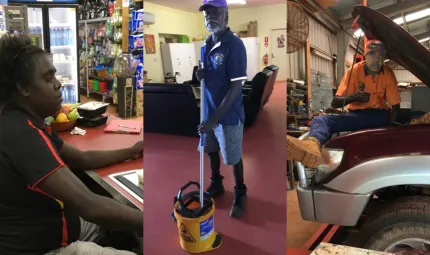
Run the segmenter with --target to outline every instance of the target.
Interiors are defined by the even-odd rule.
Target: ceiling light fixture
[[[410,22],[424,18],[430,16],[430,8],[426,8],[428,9],[421,10],[407,15],[405,17],[406,22]],[[403,17],[398,17],[400,18],[393,19],[393,23],[394,22],[399,25],[403,25],[404,22]],[[362,32],[361,29],[359,29],[355,32],[354,33],[354,37],[358,38],[360,37]]]
[[[428,38],[424,38],[418,41],[421,43],[425,42],[430,40],[430,37],[426,37]]]
[[[354,37],[358,38],[364,35],[361,29],[358,29],[358,30],[354,32]]]
[[[238,4],[245,5],[247,3],[246,0],[227,0],[227,4]]]
[[[405,17],[406,22],[411,22],[420,19],[430,16],[430,8],[426,8],[428,9],[421,10],[407,15]],[[402,25],[403,23],[403,19],[404,18],[400,17],[393,20],[393,21],[399,25]]]

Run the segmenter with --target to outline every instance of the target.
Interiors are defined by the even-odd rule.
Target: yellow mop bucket
[[[193,191],[183,195],[182,192],[192,185],[196,185],[200,190],[200,184],[196,182],[190,182],[181,188],[174,200],[174,219],[177,223],[180,239],[180,246],[186,251],[190,253],[201,253],[213,250],[219,248],[222,242],[222,238],[214,229],[214,219],[215,203],[211,196],[208,193],[204,192],[203,206],[200,205],[200,191]]]

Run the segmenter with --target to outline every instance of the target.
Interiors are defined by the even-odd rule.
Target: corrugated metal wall
[[[322,51],[328,55],[337,54],[337,40],[336,35],[333,34],[327,29],[316,21],[311,17],[309,17],[309,39],[311,46],[318,49]],[[295,79],[305,79],[305,64],[304,66],[305,58],[305,48],[301,48],[298,52],[288,54],[287,58],[289,67],[288,68],[288,75],[287,77]],[[331,61],[327,60],[313,54],[311,56],[311,69],[325,74],[330,77],[334,76],[333,75],[333,66]]]
[[[414,76],[415,77],[412,73],[407,70],[403,69],[396,69],[394,70],[393,70],[395,75],[398,82],[409,82],[413,81]]]
[[[324,58],[322,58],[316,55],[312,54],[311,57],[311,69],[316,71],[322,73],[326,74],[328,77],[333,77],[333,61],[330,61]]]
[[[305,80],[305,46],[298,51],[287,55],[287,61],[288,68],[287,73],[287,77],[293,79]]]
[[[337,40],[336,35],[332,33],[327,29],[312,18],[309,18],[309,39],[311,46],[323,51],[326,55],[330,56],[333,54],[337,54]],[[330,77],[333,77],[333,66],[332,61],[322,58],[316,55],[312,54],[311,57],[311,69],[325,74]]]
[[[336,36],[323,26],[313,19],[314,18],[309,17],[309,39],[311,46],[317,47],[319,49],[323,51],[329,55],[333,54],[337,54],[337,40]]]

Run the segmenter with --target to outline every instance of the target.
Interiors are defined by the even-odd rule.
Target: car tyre
[[[358,235],[352,243],[353,246],[378,251],[384,251],[393,244],[399,241],[409,238],[417,238],[430,241],[430,197],[426,196],[410,196],[408,197],[402,197],[390,203],[380,211],[371,216],[363,225],[360,229]]]

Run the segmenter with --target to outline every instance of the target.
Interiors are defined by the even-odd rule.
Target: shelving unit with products
[[[293,129],[297,128],[303,124],[303,122],[308,122],[308,111],[307,113],[308,98],[307,93],[308,87],[305,82],[306,81],[298,80],[287,79],[287,118],[288,128]]]
[[[116,9],[111,17],[80,21],[81,27],[80,31],[81,41],[80,66],[81,88],[85,90],[88,98],[91,93],[101,94],[104,102],[107,98],[112,98],[114,81],[113,65],[115,60],[122,52],[122,26],[121,9]]]
[[[115,1],[115,7],[110,6],[109,11],[110,17],[101,17],[92,19],[88,19],[79,21],[80,25],[80,69],[81,91],[85,91],[87,98],[92,94],[98,94],[102,96],[102,100],[112,100],[112,104],[118,104],[118,113],[122,112],[123,109],[127,109],[127,116],[136,115],[143,115],[143,91],[137,91],[138,88],[143,88],[143,76],[143,64],[143,1],[136,1],[128,4],[123,1]],[[132,80],[133,92],[129,93],[127,85],[127,92],[124,94],[123,81],[119,82],[122,71],[118,72],[117,70],[123,70],[127,67],[125,59],[134,65],[130,70],[139,70],[135,73],[128,73],[126,85],[131,83],[128,79]],[[86,7],[87,11],[83,12],[81,17],[94,17],[93,13]],[[141,65],[136,69],[136,59]],[[130,97],[124,100],[123,95]],[[141,109],[137,109],[139,104],[142,105]],[[136,8],[141,8],[137,12]],[[120,100],[117,99],[120,94]]]

